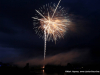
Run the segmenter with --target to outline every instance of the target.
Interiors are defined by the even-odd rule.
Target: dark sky
[[[65,39],[58,39],[58,40],[55,45],[55,42],[47,42],[46,65],[48,63],[54,64],[58,64],[65,65],[68,63],[75,63],[73,62],[88,64],[95,63],[100,63],[100,45],[99,47],[100,43],[100,0],[62,0],[60,4],[60,6],[64,7],[68,14],[71,21],[71,23],[64,38]],[[33,21],[32,17],[35,16],[36,11],[34,10],[37,9],[47,3],[48,3],[52,2],[57,4],[59,0],[1,0],[0,3],[0,47],[0,62],[9,63],[14,63],[20,65],[24,65],[28,62],[32,65],[38,65],[43,63],[44,44],[44,40],[37,35],[33,29]]]

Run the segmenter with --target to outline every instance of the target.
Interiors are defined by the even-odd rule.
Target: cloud
[[[85,62],[86,58],[87,54],[88,56],[89,50],[90,49],[76,49],[72,50],[66,53],[60,53],[53,56],[47,56],[45,62],[45,64],[49,64],[60,65],[67,65],[67,63],[71,63],[75,62],[80,63],[84,60]],[[29,63],[31,65],[43,65],[44,61],[43,59],[39,58],[32,58],[34,59],[30,59],[25,61],[22,61],[24,60],[17,62],[14,63],[20,66],[25,66],[26,63]]]

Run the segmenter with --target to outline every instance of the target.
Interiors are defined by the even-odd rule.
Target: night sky
[[[46,59],[45,63],[48,64],[65,65],[68,63],[72,63],[91,64],[95,64],[100,63],[100,39],[100,0],[62,0],[60,4],[60,6],[64,7],[66,11],[69,15],[71,22],[70,26],[69,26],[66,34],[64,37],[64,39],[58,39],[56,43],[51,41],[49,42],[47,42],[47,48]],[[36,12],[35,9],[37,9],[43,5],[52,2],[57,4],[59,0],[1,0],[0,3],[0,62],[6,63],[10,63],[17,64],[21,66],[25,65],[26,63],[30,63],[30,65],[39,65],[43,64],[44,42],[44,40],[37,35],[33,29],[33,21],[32,17],[34,17]]]

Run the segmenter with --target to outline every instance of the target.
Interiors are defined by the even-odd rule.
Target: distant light
[[[44,69],[43,72],[44,74]]]
[[[42,68],[44,69],[45,68],[44,64]]]
[[[0,66],[1,68],[1,64]]]

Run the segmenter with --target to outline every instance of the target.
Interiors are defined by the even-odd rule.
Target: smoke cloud
[[[58,65],[62,65],[63,66],[68,64],[66,63],[74,63],[72,62],[80,63],[85,60],[86,60],[86,55],[87,57],[89,53],[89,49],[76,49],[72,50],[68,52],[64,53],[60,53],[53,56],[47,56],[45,60],[45,64],[49,64]],[[24,66],[27,64],[25,63],[29,63],[32,67],[32,65],[43,65],[44,64],[44,60],[40,58],[32,58],[34,59],[30,59],[25,61],[21,61],[14,63],[20,66]]]

